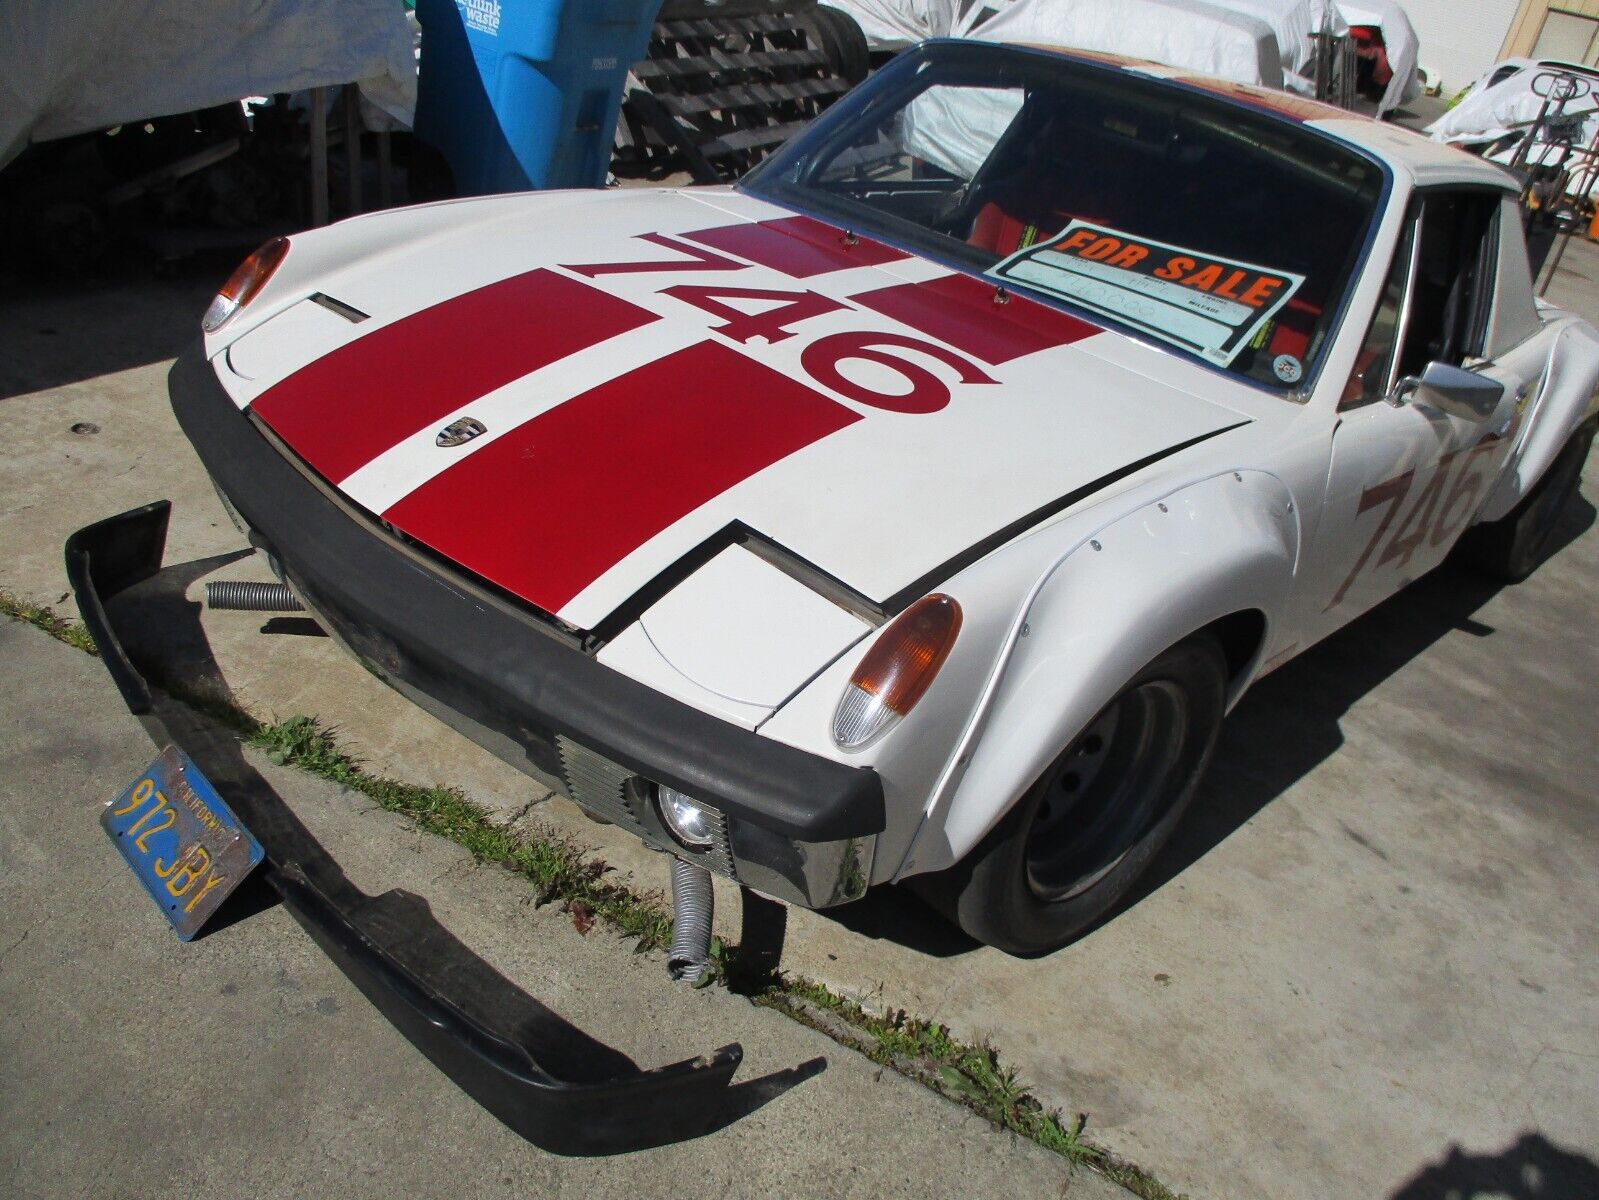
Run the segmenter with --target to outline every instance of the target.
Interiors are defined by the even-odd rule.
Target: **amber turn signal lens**
[[[284,237],[276,237],[265,243],[242,262],[225,282],[206,312],[202,324],[206,333],[214,333],[255,297],[280,265],[289,250],[289,240]]]
[[[858,749],[887,731],[916,706],[936,677],[951,649],[961,627],[961,608],[950,596],[935,594],[916,602],[896,619],[874,643],[855,670],[834,714],[833,733],[835,741],[842,749]]]

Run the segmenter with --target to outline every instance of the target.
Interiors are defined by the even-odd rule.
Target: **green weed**
[[[91,655],[98,656],[98,650],[86,628],[80,623],[59,616],[48,607],[31,603],[0,589],[0,614],[32,625],[59,640]]]

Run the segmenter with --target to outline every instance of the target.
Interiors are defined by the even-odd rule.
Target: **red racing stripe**
[[[422,486],[382,514],[390,523],[461,565],[552,614],[651,537],[734,485],[860,418],[856,412],[716,342],[702,342],[637,369],[559,405],[496,440]]]
[[[361,337],[298,370],[263,393],[251,409],[325,478],[338,482],[408,436],[488,392],[583,349],[658,319],[654,314],[580,282],[540,269],[496,282],[422,310]]]
[[[872,266],[909,258],[909,254],[860,236],[848,242],[844,230],[802,215],[753,223],[741,223],[682,234],[684,238],[745,259],[794,278],[804,278],[857,267]]]
[[[1006,293],[1004,304],[996,303],[997,285],[957,273],[928,282],[890,286],[849,297],[854,302],[877,311],[995,366],[1028,354],[1082,340],[1102,331],[1091,323],[1020,295]]]

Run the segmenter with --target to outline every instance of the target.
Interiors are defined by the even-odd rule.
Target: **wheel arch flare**
[[[1229,705],[1240,697],[1260,665],[1291,591],[1300,548],[1299,515],[1287,486],[1270,472],[1225,471],[1149,499],[1070,544],[1036,585],[1019,616],[1009,645],[929,801],[895,879],[942,869],[959,860],[996,824],[1046,767],[1141,668],[1169,647],[1207,628],[1217,635],[1230,667]]]

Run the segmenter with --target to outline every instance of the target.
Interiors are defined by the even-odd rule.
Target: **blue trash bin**
[[[533,189],[604,186],[625,82],[630,65],[644,56],[660,0],[417,0],[416,12],[423,31],[415,132],[447,160],[458,196]]]

